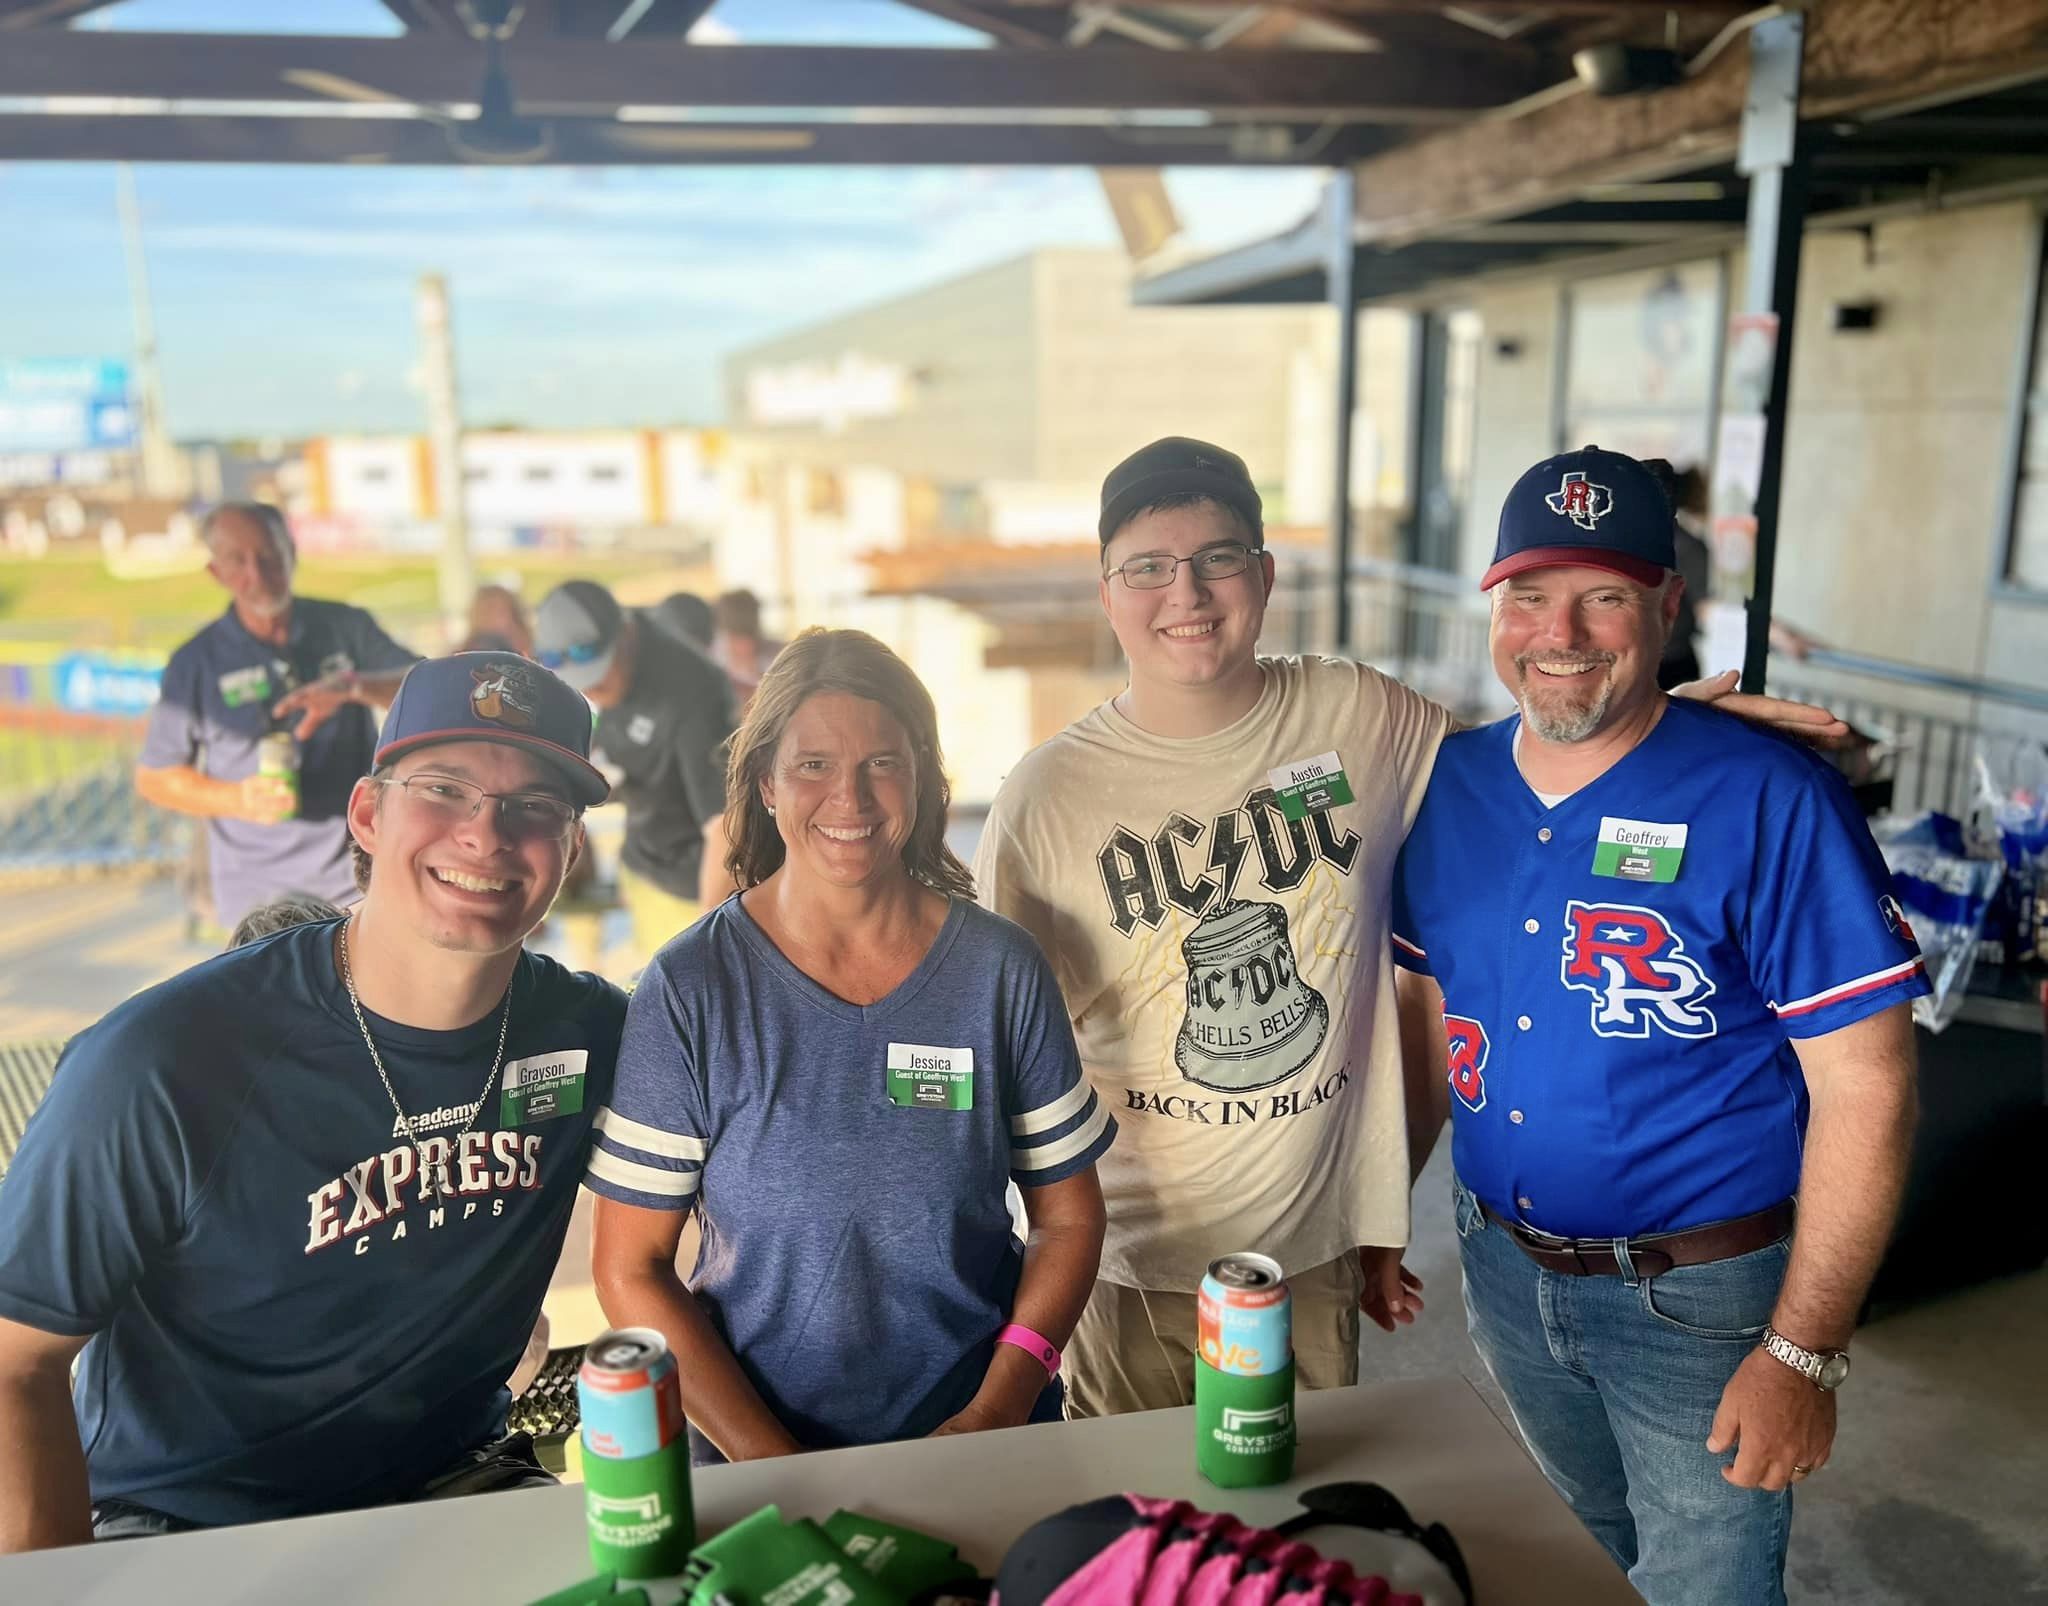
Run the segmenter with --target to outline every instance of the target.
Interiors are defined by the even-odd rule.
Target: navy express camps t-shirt
[[[94,1499],[118,1497],[200,1524],[226,1524],[383,1503],[407,1496],[459,1454],[503,1432],[507,1378],[526,1344],[567,1230],[596,1112],[608,1099],[626,1000],[614,986],[532,954],[519,960],[500,1086],[457,1144],[497,1049],[499,1010],[453,1033],[414,1030],[365,1012],[387,1069],[430,1160],[446,1156],[455,1197],[424,1198],[416,1160],[365,1046],[334,966],[335,921],[296,928],[207,962],[129,1001],[73,1041],[0,1189],[0,1316],[50,1333],[89,1335],[73,1388]]]

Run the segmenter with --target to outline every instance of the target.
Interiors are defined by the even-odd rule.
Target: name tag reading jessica
[[[584,1105],[587,1050],[577,1049],[525,1057],[508,1063],[503,1067],[500,1118],[500,1128],[531,1124],[565,1115],[580,1113]]]
[[[961,1111],[973,1109],[973,1049],[894,1043],[887,1044],[886,1080],[889,1101],[898,1108]]]
[[[1269,771],[1269,780],[1283,816],[1292,821],[1354,801],[1354,796],[1338,755],[1334,750],[1315,757],[1296,761]]]
[[[1688,832],[1686,824],[1666,824],[1610,817],[1602,817],[1592,870],[1595,875],[1660,883],[1673,882],[1678,875]]]

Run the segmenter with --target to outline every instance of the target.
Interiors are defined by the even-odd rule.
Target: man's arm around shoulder
[[[70,1365],[86,1342],[0,1318],[0,1554],[91,1542],[91,1505],[85,1459],[71,1396]]]

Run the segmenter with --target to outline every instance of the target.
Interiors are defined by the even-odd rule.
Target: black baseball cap
[[[1669,496],[1653,470],[1632,457],[1590,446],[1546,459],[1520,476],[1503,504],[1494,559],[1480,583],[1483,590],[1527,569],[1550,566],[1595,567],[1618,573],[1645,586],[1656,586],[1675,565],[1675,516]]]
[[[1205,495],[1237,512],[1249,527],[1254,548],[1263,548],[1263,514],[1261,500],[1242,458],[1212,444],[1185,437],[1166,437],[1137,450],[1111,470],[1103,483],[1098,532],[1104,546],[1138,511],[1170,496]]]
[[[514,653],[467,652],[419,662],[407,673],[386,715],[372,765],[378,769],[417,747],[456,741],[489,741],[532,750],[561,773],[575,802],[586,807],[604,802],[610,786],[589,760],[594,720],[588,702],[554,673]]]

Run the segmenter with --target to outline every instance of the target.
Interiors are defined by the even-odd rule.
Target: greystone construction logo
[[[1288,820],[1269,786],[1260,786],[1237,809],[1216,815],[1207,827],[1176,811],[1148,838],[1120,824],[1098,852],[1097,862],[1114,929],[1128,938],[1141,926],[1156,930],[1170,907],[1199,920],[1184,942],[1187,1008],[1175,1045],[1175,1062],[1185,1080],[1220,1093],[1269,1087],[1298,1073],[1315,1057],[1328,1030],[1328,1002],[1299,975],[1286,911],[1279,903],[1239,900],[1234,893],[1243,872],[1256,865],[1258,886],[1278,894],[1298,888],[1319,861],[1350,875],[1361,843],[1355,831],[1336,831],[1326,811]]]

